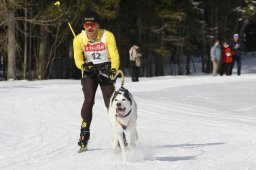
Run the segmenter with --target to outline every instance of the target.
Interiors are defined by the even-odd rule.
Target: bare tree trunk
[[[167,57],[166,56],[162,56],[158,58],[159,62],[159,66],[158,64],[159,70],[159,75],[162,76],[164,75],[164,68],[163,61],[163,57]],[[161,46],[163,49],[165,44],[164,40],[165,36],[165,32],[163,32],[165,31],[161,32]],[[164,21],[162,20],[163,25],[164,23]]]
[[[202,59],[202,72],[206,72],[207,68],[207,56],[206,41],[206,36],[205,34],[206,30],[205,26],[206,22],[205,17],[205,8],[204,6],[202,15],[203,23],[201,30],[202,36],[202,41],[201,43],[203,44],[201,44],[203,48],[202,49],[202,57],[201,55]]]
[[[15,11],[10,11],[8,15],[8,28],[7,32],[8,42],[8,63],[7,74],[7,78],[8,80],[17,78],[16,77],[15,75],[16,61],[15,56],[16,48],[15,31]]]
[[[215,38],[218,38],[219,30],[219,28],[218,21],[219,23],[218,18],[218,12],[219,8],[220,7],[216,6],[215,13],[215,27],[216,25],[215,34]]]
[[[69,56],[67,60],[67,68],[68,68],[67,72],[68,76],[67,78],[75,77],[74,71],[74,67],[75,63],[74,65],[73,52],[73,42],[71,41],[69,41],[69,49],[68,56]]]
[[[32,72],[31,68],[32,60],[32,36],[31,38],[32,32],[32,25],[30,22],[29,27],[29,36],[30,34],[29,39],[29,56],[28,54],[29,58],[29,67],[28,65],[29,69],[29,80],[30,80],[34,79],[34,75],[32,79],[32,73],[30,72]],[[30,15],[31,17],[31,12]]]
[[[47,56],[46,58],[47,42],[47,32],[45,27],[43,26],[41,26],[40,29],[40,35],[39,50],[39,54],[37,62],[37,78],[41,80],[42,79],[44,79],[44,75],[46,62]]]
[[[148,46],[148,61],[146,65],[147,69],[147,75],[148,77],[152,77],[153,75],[153,68],[152,57],[152,53],[150,48]]]
[[[190,59],[191,57],[189,53],[187,56],[186,54],[186,75],[190,75]]]
[[[24,58],[23,73],[23,79],[26,79],[27,62],[27,56],[28,52],[27,47],[28,47],[27,34],[27,20],[26,22],[27,16],[27,8],[25,8],[25,14],[24,29],[25,34],[24,39],[25,39],[24,42]],[[25,4],[26,2],[26,0],[25,0]]]

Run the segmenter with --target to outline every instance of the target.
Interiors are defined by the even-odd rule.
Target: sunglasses
[[[98,25],[95,23],[84,23],[84,27],[87,28],[92,27],[90,28],[94,28]]]

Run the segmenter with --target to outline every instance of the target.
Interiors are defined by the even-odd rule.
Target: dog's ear
[[[126,99],[127,97],[128,102],[129,100],[131,105],[132,103],[132,101],[130,93],[126,88],[124,91],[124,95]]]

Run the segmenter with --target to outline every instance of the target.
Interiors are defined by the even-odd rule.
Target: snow
[[[77,144],[80,127],[80,111],[83,100],[83,96],[79,80],[14,81],[0,82],[0,170],[7,170],[109,170],[142,170],[146,169],[155,170],[168,170],[172,169],[183,170],[224,170],[253,170],[256,166],[256,71],[255,57],[249,57],[243,64],[242,76],[220,77],[213,77],[208,74],[204,74],[188,76],[170,76],[150,78],[140,78],[140,82],[132,83],[129,76],[125,80],[125,86],[133,95],[138,105],[138,126],[139,142],[137,148],[128,151],[128,161],[122,162],[121,154],[116,154],[111,150],[113,135],[113,130],[109,122],[100,89],[98,89],[95,101],[93,121],[91,127],[91,139],[89,145],[89,151],[81,154],[77,153],[78,148]],[[120,79],[115,86],[120,87]]]

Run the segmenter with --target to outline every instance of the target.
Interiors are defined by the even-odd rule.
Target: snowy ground
[[[100,90],[97,91],[93,120],[91,128],[91,137],[88,153],[77,154],[80,123],[80,110],[83,100],[80,81],[74,80],[22,81],[16,81],[0,82],[0,170],[112,170],[189,170],[243,170],[247,169],[252,170],[256,169],[256,68],[253,64],[256,60],[251,57],[243,68],[243,76],[221,77],[213,77],[209,75],[148,78],[141,78],[139,83],[131,83],[130,78],[126,78],[125,87],[131,91],[138,104],[138,123],[139,143],[137,148],[129,151],[128,161],[123,163],[119,154],[114,154],[111,149],[113,135],[112,128],[109,122],[103,102]],[[121,82],[116,82],[118,88]]]

